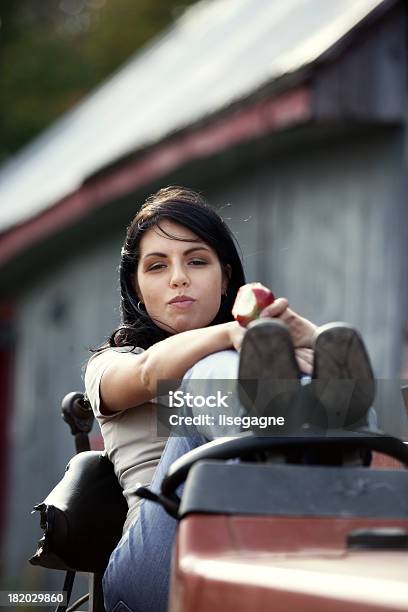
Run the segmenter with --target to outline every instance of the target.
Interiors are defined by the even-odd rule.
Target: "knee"
[[[237,376],[239,360],[239,353],[233,349],[226,349],[208,355],[196,362],[186,373],[184,377],[186,379],[190,378],[203,379],[214,378],[223,379],[236,378]]]

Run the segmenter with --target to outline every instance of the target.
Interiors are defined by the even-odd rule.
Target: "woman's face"
[[[140,243],[140,258],[137,268],[135,289],[147,312],[160,328],[175,333],[207,326],[215,317],[219,309],[222,295],[226,290],[229,281],[222,268],[216,252],[189,229],[170,220],[164,220],[159,223],[165,231],[179,238],[187,239],[189,242],[180,241],[169,238],[156,226],[149,229],[143,236]],[[172,299],[187,295],[192,300],[181,302],[171,303]]]

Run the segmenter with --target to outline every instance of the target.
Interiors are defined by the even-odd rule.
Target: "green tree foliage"
[[[152,37],[171,24],[193,0],[0,0],[0,89],[1,101],[0,124],[0,162],[5,160],[42,130],[52,121],[69,109],[124,62],[138,49]]]

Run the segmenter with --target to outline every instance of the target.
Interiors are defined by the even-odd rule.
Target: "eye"
[[[189,262],[195,265],[207,265],[207,262],[202,260],[198,260],[196,259]]]
[[[148,271],[159,269],[165,265],[163,264],[156,264],[148,268]]]

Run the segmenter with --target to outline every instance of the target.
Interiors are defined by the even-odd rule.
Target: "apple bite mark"
[[[258,282],[252,282],[244,285],[239,289],[232,311],[235,320],[239,322],[240,325],[245,327],[253,320],[257,319],[264,308],[274,302],[274,294],[266,287]]]

